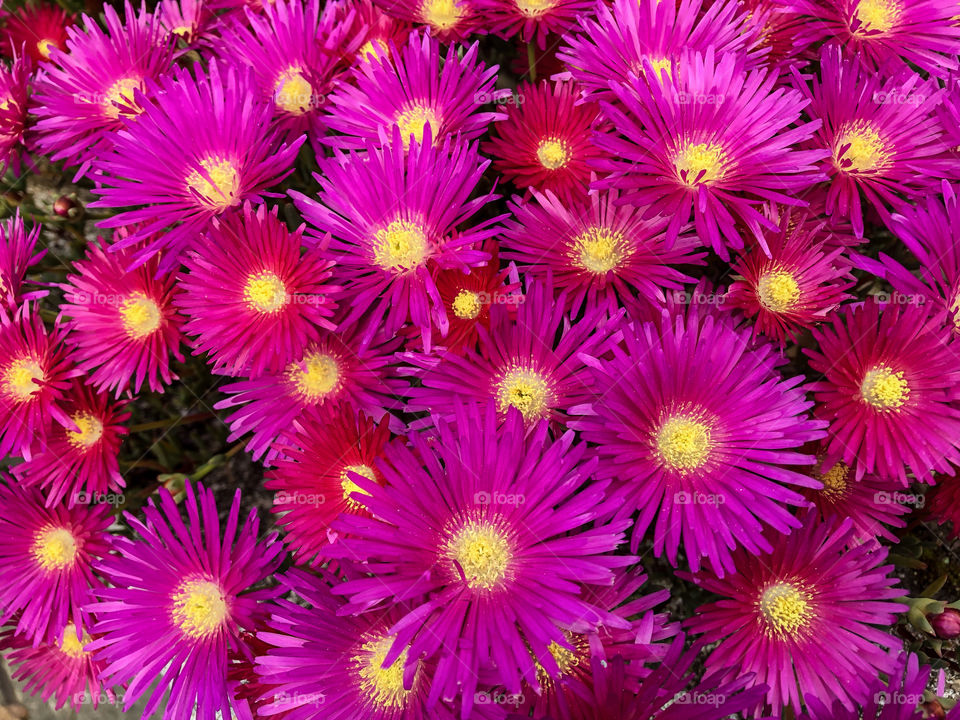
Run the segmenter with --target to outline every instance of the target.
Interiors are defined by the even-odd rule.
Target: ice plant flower
[[[73,642],[82,638],[77,629],[86,627],[87,613],[82,609],[91,599],[91,588],[100,583],[91,570],[94,559],[107,555],[109,546],[107,529],[112,518],[106,506],[77,505],[70,510],[62,503],[47,507],[42,494],[36,489],[27,489],[8,484],[10,480],[0,475],[0,535],[5,539],[0,545],[0,562],[5,569],[0,576],[0,625],[13,623],[16,632],[36,647],[43,643],[64,642],[68,622],[73,626]]]
[[[353,31],[358,37],[358,42],[351,42],[350,46],[356,48],[353,52],[353,65],[358,66],[376,58],[389,57],[391,52],[391,44],[395,48],[404,46],[412,30],[411,25],[400,17],[408,6],[403,2],[384,2],[382,7],[380,1],[368,0],[357,0],[356,2],[342,3],[339,10],[339,20],[345,19],[351,11],[356,13]]]
[[[531,187],[542,192],[550,190],[566,203],[585,196],[591,176],[589,164],[606,155],[591,142],[591,130],[599,120],[599,107],[595,102],[582,102],[580,88],[575,82],[543,82],[539,84],[524,83],[517,91],[522,101],[508,106],[506,120],[498,124],[491,140],[484,145],[484,151],[494,158],[494,169],[522,190]]]
[[[717,671],[730,681],[746,673],[755,673],[754,684],[769,686],[764,699],[776,717],[789,707],[799,715],[804,697],[812,696],[827,704],[837,700],[848,710],[869,699],[870,678],[893,672],[901,642],[885,631],[907,607],[894,600],[905,593],[891,574],[893,565],[883,565],[888,551],[875,542],[851,546],[854,533],[852,520],[822,526],[811,513],[800,531],[776,539],[771,554],[757,557],[738,549],[734,557],[735,573],[721,579],[704,573],[693,576],[694,582],[723,599],[700,608],[688,624],[693,632],[703,634],[705,642],[720,642],[706,659],[707,672]]]
[[[341,512],[367,514],[353,495],[363,492],[354,480],[355,474],[382,483],[382,476],[375,464],[390,436],[388,421],[376,423],[362,411],[358,412],[349,405],[345,405],[327,419],[315,407],[307,408],[289,435],[278,442],[279,457],[274,469],[268,471],[265,487],[274,491],[273,513],[280,513],[277,523],[286,530],[284,541],[298,563],[309,563],[334,536],[330,528]]]
[[[476,0],[478,10],[490,32],[506,39],[510,39],[516,36],[525,43],[535,42],[541,50],[546,48],[547,36],[552,33],[559,35],[564,34],[580,24],[584,18],[594,11],[596,5],[590,0]]]
[[[583,632],[604,623],[612,627],[630,626],[623,619],[590,603],[583,595],[583,585],[612,585],[615,569],[636,562],[631,556],[612,554],[622,541],[626,522],[605,522],[610,511],[605,482],[588,483],[596,467],[596,460],[585,460],[586,445],[573,443],[572,432],[550,441],[546,421],[529,431],[520,413],[513,409],[504,420],[493,402],[484,407],[460,406],[451,424],[437,418],[435,430],[407,437],[409,444],[388,444],[379,467],[386,481],[385,486],[355,475],[363,494],[353,495],[373,515],[372,519],[343,513],[333,527],[344,534],[324,551],[330,557],[364,560],[368,576],[350,580],[334,589],[351,600],[345,610],[356,613],[378,603],[397,608],[402,617],[392,627],[396,634],[383,660],[388,666],[405,652],[409,658],[438,657],[431,697],[453,698],[461,691],[460,712],[466,718],[474,703],[480,670],[486,670],[513,695],[521,692],[521,681],[539,689],[535,660],[554,678],[558,672],[550,647],[574,650],[564,630]]]
[[[122,247],[130,247],[149,237],[150,241],[137,250],[135,260],[141,263],[161,249],[166,249],[161,270],[174,266],[180,252],[189,246],[214,218],[245,201],[262,202],[268,188],[289,174],[303,137],[281,144],[279,131],[271,124],[273,104],[258,93],[250,70],[211,62],[206,71],[197,63],[192,72],[180,69],[150,87],[151,101],[136,121],[117,134],[111,151],[98,159],[100,186],[93,190],[102,197],[89,206],[104,208],[137,206],[100,222],[102,228],[138,224],[139,229],[120,241]],[[176,223],[167,233],[156,232]]]
[[[360,66],[354,84],[341,84],[328,100],[329,114],[326,120],[328,127],[337,134],[326,137],[323,142],[339,148],[361,148],[371,140],[383,143],[393,141],[394,128],[399,128],[403,147],[409,146],[411,138],[422,145],[427,126],[434,143],[441,144],[448,135],[474,140],[485,132],[490,122],[502,119],[502,113],[481,111],[482,106],[493,98],[498,66],[486,67],[478,56],[478,43],[473,43],[461,56],[456,46],[451,46],[444,55],[439,41],[427,35],[413,33],[402,47],[388,46],[389,53],[371,58]]]
[[[645,208],[619,204],[617,190],[611,190],[578,197],[566,203],[550,191],[543,193],[533,191],[530,198],[515,198],[509,205],[515,219],[507,222],[501,238],[503,259],[518,261],[526,276],[542,280],[551,275],[557,291],[563,291],[572,316],[577,316],[582,308],[605,307],[613,311],[619,303],[629,306],[637,302],[659,306],[665,301],[664,290],[682,290],[683,284],[695,282],[673,265],[702,265],[705,252],[695,252],[700,242],[689,233],[682,234],[669,246],[665,241],[666,218],[644,219]]]
[[[712,313],[701,314],[694,304],[685,316],[664,314],[662,321],[625,326],[623,347],[614,347],[608,357],[592,353],[594,359],[586,358],[597,378],[596,398],[571,412],[583,417],[570,423],[585,439],[598,445],[601,477],[616,478],[623,496],[621,514],[628,515],[639,509],[631,543],[634,549],[652,525],[655,556],[665,555],[676,568],[681,545],[692,569],[697,570],[704,559],[720,575],[732,570],[732,549],[741,546],[752,555],[771,550],[769,541],[761,532],[766,528],[782,533],[800,525],[786,507],[806,504],[804,498],[790,486],[817,487],[818,481],[784,466],[813,464],[814,458],[802,453],[804,443],[822,437],[825,424],[806,417],[812,403],[806,399],[801,377],[783,379],[775,368],[779,361],[768,344],[752,348],[749,329],[736,329]]]
[[[21,6],[5,17],[0,32],[0,52],[9,57],[18,57],[23,49],[33,64],[49,59],[54,49],[67,50],[68,30],[73,24],[74,18],[63,9],[55,5],[37,4]]]
[[[314,248],[302,253],[302,226],[292,233],[278,217],[276,208],[270,213],[263,204],[255,209],[246,203],[241,211],[232,212],[213,222],[211,228],[183,258],[186,271],[180,275],[177,284],[180,291],[173,300],[186,320],[182,331],[191,338],[195,354],[206,353],[215,373],[256,376],[281,370],[290,362],[300,357],[308,344],[319,339],[320,329],[335,330],[332,318],[337,303],[331,298],[340,288],[329,283],[332,264]]]
[[[173,274],[159,272],[159,257],[128,271],[137,249],[123,250],[119,245],[107,246],[102,238],[88,245],[87,257],[74,263],[75,274],[67,275],[67,282],[60,286],[65,295],[60,310],[70,330],[71,357],[87,376],[87,381],[99,391],[116,393],[117,398],[127,391],[132,381],[134,392],[139,392],[145,382],[152,391],[158,391],[178,378],[170,368],[171,355],[179,361],[184,359],[179,350],[182,319],[176,314],[173,301],[176,290]]]
[[[22,163],[21,157],[24,150],[24,130],[27,123],[28,101],[28,85],[31,79],[30,68],[23,56],[15,54],[10,64],[0,67],[0,172],[5,172],[9,166],[19,174]]]
[[[18,209],[13,216],[9,217],[0,224],[0,307],[4,307],[13,313],[25,300],[36,299],[47,295],[47,290],[37,290],[24,292],[26,274],[30,268],[38,263],[46,253],[46,249],[35,253],[41,228],[37,222],[28,233]]]
[[[227,683],[227,652],[240,650],[240,633],[253,627],[263,601],[276,595],[272,589],[250,590],[275,571],[282,561],[282,546],[275,535],[259,538],[259,521],[254,508],[240,524],[240,493],[237,489],[222,527],[211,490],[187,482],[185,504],[188,521],[186,525],[172,496],[162,488],[158,499],[150,498],[141,520],[128,513],[124,516],[138,537],[113,536],[114,552],[98,562],[96,568],[112,585],[96,590],[100,601],[90,606],[95,618],[91,631],[95,641],[85,647],[105,666],[101,675],[106,681],[126,683],[125,712],[145,693],[151,693],[142,714],[149,716],[164,702],[166,716],[212,720],[219,715],[232,718]]]
[[[811,384],[817,403],[815,415],[830,422],[826,463],[842,462],[856,469],[857,481],[867,472],[908,485],[908,470],[919,481],[932,482],[932,472],[953,474],[952,464],[960,463],[960,409],[954,403],[960,375],[949,331],[943,329],[944,314],[921,305],[891,303],[881,310],[880,303],[868,301],[859,306],[849,307],[834,317],[832,323],[813,330],[817,348],[804,350],[814,371],[823,374],[823,379]]]
[[[212,29],[218,25],[218,18],[208,0],[161,0],[158,4],[160,21],[169,35],[181,41],[188,47],[196,47],[202,44],[210,44],[212,40]]]
[[[372,0],[376,5],[395,18],[425,26],[430,35],[435,37],[442,42],[463,41],[472,33],[486,32],[486,25],[483,16],[478,13],[478,0]]]
[[[797,122],[807,101],[799,91],[777,87],[777,74],[766,70],[742,71],[740,59],[731,53],[716,58],[711,53],[687,55],[670,77],[654,75],[651,63],[645,61],[648,72],[613,87],[617,102],[601,101],[601,107],[617,132],[599,134],[594,141],[609,157],[596,163],[598,169],[611,173],[593,184],[598,188],[619,187],[623,202],[649,206],[646,216],[669,215],[668,243],[693,216],[698,236],[727,261],[730,248],[743,249],[743,234],[737,225],[742,224],[764,249],[763,227],[773,230],[777,227],[759,211],[763,202],[803,205],[797,195],[824,177],[812,165],[827,153],[822,150],[796,150],[794,145],[810,138],[820,122]]]
[[[77,167],[75,180],[87,173],[93,161],[102,157],[112,146],[125,120],[142,113],[144,98],[138,101],[134,94],[146,90],[149,82],[168,74],[173,63],[174,51],[155,13],[136,12],[131,4],[126,2],[124,22],[111,5],[104,6],[107,32],[103,31],[95,19],[84,15],[84,28],[69,27],[66,51],[49,45],[50,61],[44,64],[36,82],[30,111],[39,117],[35,127],[37,149],[55,160],[63,160],[68,167]]]
[[[343,323],[351,326],[365,318],[367,340],[380,326],[387,335],[393,334],[408,320],[421,331],[425,345],[429,348],[434,323],[445,334],[448,322],[433,279],[436,271],[446,268],[468,269],[490,260],[480,248],[485,240],[498,233],[497,217],[485,220],[469,228],[461,227],[496,196],[490,193],[471,197],[490,161],[482,162],[475,145],[446,138],[439,146],[431,142],[431,130],[425,133],[422,144],[413,139],[406,151],[399,141],[400,130],[393,128],[394,143],[383,146],[368,139],[365,152],[339,153],[321,162],[321,172],[314,176],[321,186],[317,201],[295,190],[290,193],[306,221],[318,232],[307,234],[314,243],[327,242],[326,234],[333,234],[324,254],[337,263],[336,279],[345,286],[340,306],[351,308]]]

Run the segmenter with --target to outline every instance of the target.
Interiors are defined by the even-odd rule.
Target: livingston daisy
[[[594,11],[594,3],[590,0],[476,0],[477,8],[490,32],[507,39],[517,36],[525,43],[535,42],[541,50],[546,48],[547,37],[550,33],[561,35],[576,27],[589,15]]]
[[[700,242],[689,233],[681,234],[670,247],[665,241],[666,218],[643,219],[645,208],[618,204],[618,191],[612,190],[578,197],[566,203],[550,191],[542,194],[534,191],[531,199],[515,199],[510,205],[515,220],[508,221],[501,237],[504,259],[518,261],[527,276],[542,279],[552,276],[557,290],[565,290],[570,312],[576,317],[584,307],[605,307],[613,311],[619,302],[628,305],[640,302],[660,306],[664,301],[664,290],[681,290],[684,283],[695,281],[673,266],[703,264],[704,252],[695,252]]]
[[[0,224],[0,307],[4,306],[11,312],[15,311],[24,301],[38,298],[47,295],[47,290],[39,290],[24,292],[27,271],[39,262],[46,253],[46,249],[34,254],[42,227],[38,222],[28,233],[18,208],[13,217],[9,217]]]
[[[397,608],[403,616],[392,628],[397,634],[384,659],[390,664],[408,648],[408,658],[438,656],[432,697],[454,698],[461,691],[461,712],[466,716],[473,704],[480,670],[486,670],[513,695],[521,692],[521,681],[539,689],[536,662],[553,678],[558,674],[550,646],[574,650],[564,631],[584,632],[604,624],[612,628],[630,626],[622,618],[590,603],[583,595],[583,585],[611,585],[615,579],[613,570],[636,562],[631,556],[611,554],[621,543],[626,522],[605,522],[612,509],[604,481],[589,483],[597,460],[584,461],[586,445],[573,443],[572,432],[550,441],[546,421],[529,431],[518,410],[509,412],[504,423],[493,401],[485,406],[459,406],[451,423],[436,419],[436,430],[407,437],[410,445],[388,444],[380,466],[386,485],[353,476],[364,493],[353,495],[374,517],[342,514],[333,527],[345,534],[324,550],[328,556],[364,560],[370,576],[349,580],[334,590],[350,598],[349,612],[359,612],[380,601]]]
[[[98,159],[101,186],[93,190],[102,197],[89,207],[109,208],[140,207],[121,212],[99,223],[103,228],[139,224],[139,229],[120,241],[122,247],[128,247],[150,238],[134,255],[140,263],[162,248],[171,250],[163,258],[163,270],[175,265],[179,251],[187,247],[213,218],[245,201],[262,202],[267,189],[290,173],[303,136],[286,145],[280,142],[279,131],[271,125],[273,105],[258,94],[250,70],[211,62],[206,71],[197,63],[192,74],[179,68],[150,89],[154,101],[145,108],[138,120],[116,135],[112,150]],[[156,232],[173,223],[179,223],[165,234]]]
[[[107,529],[112,517],[105,506],[78,505],[70,509],[61,503],[47,508],[42,494],[36,489],[27,489],[8,484],[9,480],[0,475],[0,535],[5,539],[0,545],[0,563],[5,568],[0,577],[0,626],[12,621],[16,627],[15,632],[22,635],[35,646],[42,642],[62,642],[68,622],[74,625],[74,641],[81,639],[77,627],[86,627],[87,614],[82,609],[91,598],[91,587],[99,583],[92,571],[93,559],[105,556],[109,550]]]
[[[161,0],[158,4],[160,21],[168,34],[182,41],[188,47],[195,47],[201,44],[208,44],[212,39],[212,29],[218,25],[218,19],[207,0]]]
[[[596,144],[610,156],[596,165],[611,174],[595,183],[597,188],[617,187],[623,191],[623,202],[649,206],[646,216],[669,215],[668,243],[693,216],[699,237],[725,260],[729,258],[727,246],[741,250],[744,241],[737,223],[741,223],[765,249],[762,227],[777,229],[758,209],[765,200],[795,206],[803,203],[795,196],[822,178],[812,163],[826,155],[822,150],[797,150],[792,147],[811,136],[818,124],[798,122],[801,110],[807,103],[799,91],[776,87],[777,75],[761,69],[745,73],[737,56],[728,53],[715,60],[712,52],[691,54],[677,66],[672,77],[652,77],[652,71],[613,87],[618,102],[602,101],[602,107],[618,133],[597,135]]]
[[[332,316],[337,305],[331,296],[340,289],[328,283],[332,262],[324,259],[318,250],[311,249],[301,254],[302,226],[292,233],[278,217],[276,208],[270,213],[262,204],[256,210],[246,203],[241,211],[233,212],[214,222],[210,230],[183,259],[187,272],[180,275],[175,303],[187,320],[183,328],[185,334],[192,336],[195,354],[206,353],[217,374],[257,376],[269,371],[274,373],[301,356],[307,345],[319,338],[319,329],[334,330]]]
[[[932,312],[924,305],[889,304],[882,311],[878,302],[868,301],[859,306],[849,307],[833,318],[833,323],[813,330],[818,349],[805,349],[812,369],[824,377],[811,385],[817,402],[815,415],[831,423],[824,461],[829,465],[841,461],[854,469],[857,481],[868,471],[886,480],[897,479],[906,487],[908,470],[918,480],[932,482],[932,472],[953,474],[952,464],[960,463],[960,410],[955,405],[957,384],[960,380],[956,350],[943,326],[943,312]]]
[[[410,22],[424,25],[432,36],[443,42],[462,41],[474,32],[485,32],[486,28],[485,17],[479,13],[478,0],[374,0],[375,4],[394,17]]]
[[[333,233],[325,254],[337,263],[337,279],[345,286],[341,306],[351,308],[343,323],[351,326],[367,315],[367,339],[382,325],[384,333],[393,334],[408,320],[421,331],[425,344],[429,347],[433,323],[446,333],[447,321],[434,281],[435,271],[446,268],[468,269],[490,259],[480,248],[482,242],[498,233],[497,217],[483,221],[470,228],[458,229],[497,195],[485,194],[470,198],[489,162],[481,162],[476,145],[445,139],[441,145],[433,145],[429,129],[422,144],[414,139],[406,151],[398,141],[383,147],[368,139],[365,152],[339,153],[321,162],[321,172],[315,176],[321,186],[318,202],[296,191],[289,192],[306,221],[320,233],[312,236],[314,243],[326,242],[325,233]],[[394,140],[399,140],[399,130],[394,127]]]
[[[170,369],[170,356],[182,362],[183,357],[179,350],[181,318],[175,312],[172,299],[177,291],[173,274],[159,274],[159,257],[128,271],[137,247],[121,250],[119,245],[105,246],[102,238],[87,247],[87,257],[74,263],[77,274],[67,275],[67,283],[60,285],[65,295],[60,308],[70,330],[71,357],[87,376],[87,381],[100,391],[116,393],[117,397],[127,391],[132,379],[134,392],[139,392],[145,382],[152,391],[159,391],[178,377]]]
[[[596,399],[571,411],[584,416],[570,425],[581,431],[583,438],[598,445],[602,477],[617,478],[623,495],[622,515],[639,510],[631,543],[635,549],[651,524],[654,528],[654,554],[663,555],[676,567],[681,545],[694,571],[705,558],[718,575],[733,568],[731,550],[740,545],[753,555],[771,547],[761,533],[766,526],[783,533],[799,524],[785,506],[806,504],[802,496],[789,486],[816,487],[818,481],[783,466],[812,464],[815,459],[802,453],[804,443],[822,437],[825,423],[810,420],[806,414],[810,406],[798,377],[783,379],[776,370],[779,360],[769,345],[751,346],[750,330],[735,328],[712,313],[701,314],[697,305],[690,305],[686,317],[665,315],[661,322],[624,327],[624,347],[614,347],[609,357],[585,358],[597,377]]]
[[[542,191],[551,190],[565,202],[584,197],[591,178],[589,164],[606,155],[591,142],[591,129],[599,120],[599,106],[592,102],[582,102],[579,86],[575,83],[543,81],[539,84],[523,84],[517,91],[522,101],[508,106],[506,120],[496,126],[496,133],[484,146],[484,151],[494,158],[494,169],[522,190],[530,187]]]
[[[418,143],[424,143],[425,128],[429,127],[433,142],[439,144],[450,134],[473,140],[483,134],[490,122],[503,118],[499,112],[479,112],[487,98],[493,97],[498,67],[485,67],[478,55],[478,44],[474,43],[462,54],[456,46],[451,46],[444,55],[439,41],[427,35],[413,33],[405,45],[391,48],[389,54],[371,58],[360,66],[354,84],[343,84],[328,98],[329,114],[325,123],[337,134],[324,138],[325,143],[340,148],[362,148],[367,140],[390,142],[395,128],[399,128],[403,147],[408,147],[412,138]]]
[[[37,149],[55,160],[63,160],[67,166],[78,166],[75,180],[86,173],[94,160],[102,157],[112,145],[126,118],[135,117],[143,111],[142,100],[135,99],[135,92],[146,90],[150,82],[169,73],[175,54],[156,15],[143,10],[138,14],[128,1],[125,5],[125,21],[121,21],[115,9],[108,4],[104,9],[106,32],[90,16],[84,16],[84,29],[68,28],[67,50],[52,48],[49,63],[44,64],[36,83],[30,111],[39,117],[35,127]]]
[[[27,4],[16,9],[5,17],[0,32],[0,52],[11,57],[19,55],[22,48],[34,64],[49,59],[54,49],[67,50],[68,28],[73,25],[74,18],[63,9],[53,4]]]
[[[15,55],[9,65],[0,66],[0,173],[4,173],[9,166],[19,175],[22,168],[22,156],[24,152],[24,130],[27,123],[28,95],[28,86],[31,81],[30,69],[23,56]]]
[[[789,707],[799,714],[803,697],[811,695],[826,703],[839,700],[848,710],[868,699],[870,678],[893,671],[901,641],[885,631],[907,607],[893,600],[904,594],[891,573],[893,566],[883,564],[888,551],[875,542],[850,546],[854,533],[852,520],[822,526],[811,512],[800,531],[776,538],[770,555],[757,557],[738,549],[734,562],[736,571],[722,579],[705,573],[693,576],[694,582],[723,599],[700,608],[688,624],[708,642],[720,642],[706,659],[707,672],[715,670],[731,681],[744,673],[755,673],[755,685],[768,685],[765,700],[776,716]]]
[[[407,5],[399,2],[392,3],[388,6],[391,10],[389,15],[378,3],[371,0],[357,0],[356,2],[344,3],[340,12],[342,17],[352,10],[356,13],[356,22],[354,28],[359,37],[358,43],[351,43],[351,47],[356,46],[354,53],[354,64],[361,65],[371,60],[390,56],[391,48],[406,46],[412,27],[394,15],[402,14]],[[394,7],[398,11],[393,13]]]
[[[150,694],[142,715],[149,716],[164,702],[166,717],[212,720],[222,711],[222,717],[232,717],[226,676],[228,650],[238,651],[240,630],[252,628],[263,601],[275,595],[272,589],[250,590],[273,573],[282,561],[282,546],[275,535],[259,538],[259,521],[254,508],[240,525],[240,490],[236,491],[222,528],[212,491],[187,482],[185,505],[189,524],[185,524],[171,495],[161,488],[158,500],[151,498],[143,511],[144,522],[127,513],[125,517],[139,538],[114,536],[114,553],[103,558],[95,567],[112,585],[97,590],[100,601],[91,606],[95,621],[91,631],[95,638],[87,647],[104,666],[102,678],[126,684],[125,711],[146,693]]]
[[[754,31],[756,39],[756,53],[763,53],[763,59],[768,67],[778,72],[785,73],[789,68],[806,64],[806,60],[799,56],[808,48],[794,42],[799,33],[804,32],[809,19],[805,18],[790,5],[782,0],[743,0],[741,7]]]

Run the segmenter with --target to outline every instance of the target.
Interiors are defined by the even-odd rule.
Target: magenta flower
[[[0,226],[0,307],[5,306],[10,311],[15,311],[25,301],[47,296],[48,290],[36,290],[24,292],[26,274],[31,267],[38,263],[46,253],[45,249],[34,254],[42,227],[37,222],[28,234],[18,208],[13,217],[6,219]]]
[[[339,10],[341,20],[345,19],[351,11],[355,13],[355,22],[354,31],[359,37],[360,43],[353,53],[353,65],[361,65],[374,59],[391,56],[391,49],[405,46],[413,29],[410,24],[399,16],[405,16],[407,12],[416,13],[419,7],[417,2],[407,3],[402,0],[386,0],[382,3],[387,8],[382,8],[379,0],[356,0],[356,2],[342,3]],[[449,7],[456,7],[455,1]],[[437,0],[442,3],[446,0]]]
[[[476,0],[477,9],[490,32],[509,40],[515,36],[526,43],[535,42],[541,50],[545,49],[548,33],[562,35],[578,26],[594,11],[595,5],[591,0]]]
[[[49,59],[54,49],[67,50],[68,28],[74,24],[74,17],[56,5],[21,5],[5,16],[0,33],[0,52],[11,58],[19,55],[25,49],[25,57],[30,59],[32,66]]]
[[[28,86],[31,80],[30,66],[25,57],[15,52],[11,64],[0,67],[0,172],[5,172],[9,166],[20,175],[24,150],[24,130],[27,123],[28,105]]]
[[[471,34],[486,32],[486,24],[484,16],[480,12],[479,0],[373,0],[376,5],[392,16],[405,21],[424,25],[430,34],[442,42],[463,41]]]

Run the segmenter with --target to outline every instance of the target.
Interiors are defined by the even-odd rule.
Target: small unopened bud
[[[53,205],[53,211],[57,216],[65,218],[72,219],[78,216],[81,210],[80,206],[75,199],[65,195],[58,198]]]
[[[952,640],[960,637],[960,612],[952,608],[947,607],[942,613],[928,617],[931,626],[932,626],[937,637],[946,640]]]
[[[935,718],[941,720],[945,720],[946,716],[946,712],[938,700],[932,700],[923,703],[921,707],[925,718]]]

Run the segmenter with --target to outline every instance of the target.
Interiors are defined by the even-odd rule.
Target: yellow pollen
[[[43,569],[48,571],[59,570],[72,566],[78,553],[78,546],[76,538],[70,530],[64,527],[49,526],[41,530],[35,535],[32,550],[33,557]]]
[[[170,34],[179,36],[185,39],[189,39],[193,32],[193,26],[182,25],[174,27],[170,30]]]
[[[401,271],[415,268],[423,264],[426,258],[428,246],[426,235],[421,225],[403,220],[395,220],[386,227],[379,230],[375,233],[374,255],[375,262],[385,269]]]
[[[93,640],[86,631],[83,631],[81,639],[78,639],[76,625],[72,622],[68,622],[63,634],[62,641],[59,645],[60,651],[71,658],[78,659],[90,654],[83,648]]]
[[[882,366],[870,370],[866,373],[861,385],[861,395],[866,402],[881,411],[899,409],[909,397],[910,389],[902,371],[894,372],[888,368]]]
[[[648,57],[647,61],[651,66],[655,75],[659,80],[665,70],[668,78],[672,77],[672,61],[668,58],[658,58]]]
[[[527,17],[532,18],[540,16],[548,12],[556,5],[556,0],[515,0],[516,5],[521,14]]]
[[[511,406],[517,408],[521,413],[525,421],[530,422],[541,418],[547,413],[552,397],[552,393],[545,378],[539,373],[533,370],[520,367],[507,371],[498,384],[496,394],[498,409],[501,413],[505,413]]]
[[[465,13],[458,0],[425,0],[421,8],[422,20],[436,30],[446,31],[455,27],[460,21]]]
[[[575,260],[583,269],[596,274],[603,274],[618,268],[624,259],[625,251],[623,234],[603,227],[594,227],[585,231],[575,238],[573,245],[573,249]]]
[[[221,211],[233,205],[238,200],[239,182],[239,175],[236,167],[230,161],[211,157],[200,161],[200,164],[209,176],[209,180],[197,170],[192,171],[186,181],[188,187],[195,191],[208,206]]]
[[[482,307],[479,294],[470,290],[462,289],[453,300],[452,307],[455,316],[460,319],[469,320],[477,318],[481,311]]]
[[[332,356],[322,354],[318,352],[308,352],[300,363],[291,363],[288,369],[288,375],[301,396],[309,401],[314,402],[324,397],[332,392],[338,387],[340,378],[340,369],[338,363]]]
[[[837,168],[844,172],[876,173],[884,171],[889,167],[890,152],[888,144],[875,129],[868,124],[860,122],[839,134],[834,152],[834,161]]]
[[[73,422],[78,426],[79,431],[67,430],[67,436],[68,440],[71,445],[80,449],[85,450],[95,445],[101,438],[103,434],[103,424],[100,419],[89,413],[80,413],[72,416]]]
[[[299,68],[295,67],[290,67],[280,74],[274,86],[274,98],[276,106],[284,111],[296,115],[304,114],[311,106],[313,97],[313,90],[311,85],[303,76]]]
[[[686,144],[674,160],[679,180],[690,188],[701,184],[708,185],[723,179],[726,162],[726,155],[720,145],[712,143]]]
[[[357,504],[351,497],[352,494],[358,494],[369,495],[369,493],[361,488],[356,482],[349,478],[348,472],[354,473],[376,482],[377,478],[373,468],[366,465],[348,465],[343,468],[340,476],[344,499],[350,504]]]
[[[55,42],[46,39],[42,39],[38,41],[36,46],[39,54],[45,59],[49,58],[53,49],[57,47]]]
[[[765,622],[767,631],[772,634],[779,635],[796,635],[809,624],[811,618],[810,595],[792,583],[777,583],[767,588],[761,595],[758,602],[760,612]]]
[[[134,293],[121,305],[120,312],[124,328],[129,336],[138,339],[144,338],[155,332],[161,326],[162,318],[160,309],[156,302],[142,293]]]
[[[388,47],[384,40],[379,38],[375,38],[367,41],[358,52],[358,56],[363,60],[368,61],[388,56]]]
[[[400,656],[387,668],[383,667],[384,660],[394,641],[393,636],[387,636],[380,639],[367,641],[360,648],[361,652],[353,658],[353,664],[359,679],[359,684],[364,696],[370,698],[379,709],[403,709],[412,691],[404,688],[404,671],[408,658],[408,650],[404,649]]]
[[[469,586],[489,590],[499,585],[508,576],[512,557],[512,550],[507,535],[493,524],[482,522],[470,522],[458,531],[448,542],[446,548],[446,556],[460,567]]]
[[[886,33],[891,31],[898,23],[903,9],[902,4],[899,0],[860,0],[855,11],[856,18],[862,24],[858,27],[857,34],[874,33]]]
[[[656,450],[665,465],[679,471],[686,471],[699,468],[706,462],[712,446],[711,431],[706,424],[687,416],[677,416],[669,419],[661,426],[656,436]]]
[[[14,401],[21,402],[29,401],[40,388],[37,382],[42,382],[46,379],[43,370],[37,361],[32,358],[28,357],[16,360],[3,371],[3,387],[7,394],[13,397]]]
[[[286,306],[288,299],[285,285],[277,275],[267,270],[248,277],[244,290],[244,299],[253,310],[270,314],[277,312]]]
[[[847,478],[849,473],[849,467],[843,463],[838,463],[820,476],[824,486],[821,492],[830,502],[837,502],[846,496],[849,487]]]
[[[432,109],[423,105],[415,105],[397,114],[395,122],[400,128],[403,144],[405,148],[409,147],[411,134],[418,144],[423,142],[425,127],[429,123],[431,130],[431,136],[435,141],[439,133],[441,122],[438,114]]]
[[[223,591],[216,582],[209,580],[191,580],[183,583],[173,597],[172,617],[177,626],[188,636],[192,638],[208,637],[218,632],[223,625],[228,613],[227,603]]]
[[[781,313],[791,310],[799,300],[801,295],[798,282],[791,273],[784,271],[771,271],[763,274],[759,280],[756,291],[760,304],[770,312]]]
[[[138,78],[123,78],[113,84],[105,94],[101,104],[106,114],[113,118],[117,118],[122,114],[130,116],[138,114],[143,111],[134,102],[134,89],[142,89],[142,80]]]
[[[563,167],[570,161],[570,154],[567,144],[561,140],[557,139],[546,139],[540,142],[537,151],[537,158],[543,167],[550,170],[555,170]]]

